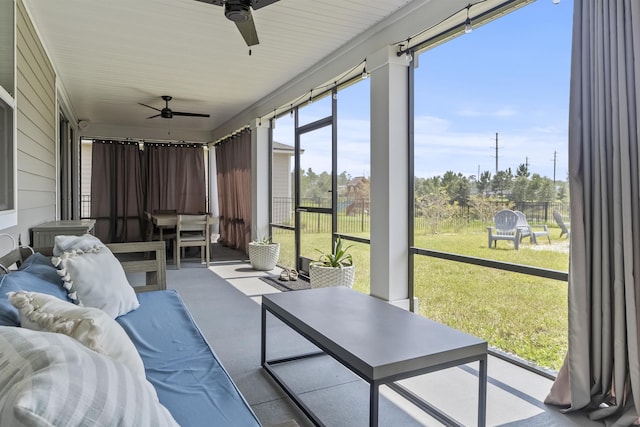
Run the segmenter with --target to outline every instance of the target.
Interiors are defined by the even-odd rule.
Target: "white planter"
[[[278,243],[265,244],[250,242],[249,245],[249,258],[253,269],[258,270],[270,270],[274,269],[279,258],[280,244]]]
[[[355,265],[340,268],[338,267],[327,267],[311,264],[309,273],[310,277],[310,284],[311,288],[316,288],[334,286],[345,286],[352,289],[355,275]]]

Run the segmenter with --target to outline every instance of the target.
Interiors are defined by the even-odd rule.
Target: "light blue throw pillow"
[[[67,296],[67,292],[62,286],[62,281],[55,268],[49,259],[41,254],[35,253],[25,260],[18,271],[0,275],[0,325],[9,326],[20,326],[18,311],[8,300],[7,293],[20,291],[44,293],[58,298],[62,300],[70,302]]]

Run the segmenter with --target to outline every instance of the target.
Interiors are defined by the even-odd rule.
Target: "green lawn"
[[[544,367],[556,370],[561,366],[567,347],[567,283],[540,278],[422,256],[415,256],[415,295],[419,301],[419,313],[426,317],[449,325],[487,340],[490,345]],[[558,239],[559,231],[551,228],[552,244],[541,238],[538,245],[530,244],[528,238],[524,239],[518,251],[514,250],[511,243],[499,240],[497,249],[488,249],[486,231],[467,231],[458,233],[416,236],[415,246],[424,248],[564,271],[568,271],[568,240]],[[356,267],[355,289],[364,293],[369,293],[369,245],[354,243],[351,249]],[[274,229],[274,240],[281,242],[281,264],[293,265],[293,232],[278,233]],[[317,247],[321,247],[327,238],[325,234],[305,234],[306,245],[312,245],[317,241]]]

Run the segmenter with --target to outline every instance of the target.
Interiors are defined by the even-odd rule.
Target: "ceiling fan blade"
[[[202,2],[219,6],[224,6],[224,0],[196,0]]]
[[[247,46],[251,46],[259,44],[258,36],[256,30],[251,12],[249,11],[248,19],[244,21],[239,22],[235,22],[238,29],[246,42]]]
[[[140,105],[153,109],[157,111],[161,111],[160,109],[153,107],[143,103],[139,103],[139,105]]]
[[[280,0],[251,0],[251,7],[255,10],[257,10],[261,8],[269,5],[278,1]],[[204,0],[199,0],[202,1],[206,1]]]
[[[210,115],[208,114],[193,113],[183,112],[178,112],[174,111],[172,112],[173,116],[180,116],[199,117],[210,117]]]
[[[147,119],[156,118],[154,117],[159,117],[160,115],[161,114],[157,114],[149,117],[147,117]]]

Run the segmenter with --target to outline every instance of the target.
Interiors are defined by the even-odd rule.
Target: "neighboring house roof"
[[[273,150],[276,151],[287,151],[292,153],[293,155],[294,151],[294,147],[289,145],[274,141],[273,144]]]
[[[347,187],[355,187],[359,185],[360,183],[364,182],[364,183],[368,182],[367,178],[366,178],[362,176],[357,176],[359,177],[354,177],[347,183]]]
[[[275,141],[273,143],[273,151],[278,153],[287,154],[293,156],[295,152],[295,147]],[[304,152],[304,149],[300,150],[301,154],[305,153]]]

